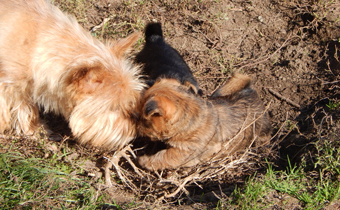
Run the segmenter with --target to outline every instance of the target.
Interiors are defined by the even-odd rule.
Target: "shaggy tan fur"
[[[76,19],[65,14],[45,0],[1,0],[0,6],[0,132],[13,131],[30,135],[34,133],[38,127],[43,125],[39,119],[38,106],[43,107],[45,111],[63,115],[68,122],[74,136],[78,138],[80,143],[111,149],[121,148],[135,137],[135,108],[140,98],[140,92],[143,88],[143,84],[138,77],[139,69],[132,64],[124,55],[130,48],[133,43],[138,40],[140,34],[134,34],[122,40],[105,44],[94,38],[77,23]]]
[[[255,90],[251,88],[251,79],[247,76],[239,74],[235,74],[226,85],[213,94],[215,96],[206,101],[195,95],[191,94],[187,88],[174,79],[161,79],[145,92],[140,110],[141,118],[138,128],[141,135],[150,137],[154,141],[164,141],[167,145],[167,149],[161,150],[155,154],[150,156],[145,155],[139,158],[139,164],[143,167],[149,170],[161,170],[170,168],[185,167],[190,167],[208,160],[212,158],[217,154],[220,156],[229,156],[240,150],[242,150],[251,145],[255,137],[257,143],[262,143],[269,140],[270,122],[266,113],[263,105]],[[258,118],[259,118],[253,125],[251,124]]]

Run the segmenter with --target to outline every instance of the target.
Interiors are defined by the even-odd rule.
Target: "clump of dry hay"
[[[202,189],[204,184],[210,182],[218,182],[228,175],[238,174],[242,171],[256,170],[256,162],[272,153],[273,149],[276,145],[261,145],[255,148],[251,144],[247,149],[242,152],[229,156],[221,158],[217,158],[219,154],[212,158],[208,161],[191,168],[182,168],[163,171],[159,173],[146,171],[136,166],[134,159],[136,159],[135,151],[133,151],[130,145],[115,153],[111,159],[106,158],[108,161],[105,168],[105,181],[108,186],[112,186],[110,178],[110,169],[113,165],[117,176],[122,181],[124,185],[138,195],[153,195],[154,198],[158,200],[167,200],[165,199],[180,197],[180,195],[184,193],[188,196],[190,192],[185,188],[195,185]],[[239,132],[240,133],[250,126],[255,127],[255,122],[262,116],[262,114],[249,125],[242,128]],[[233,142],[234,138],[229,141],[225,144],[237,144],[237,142]],[[269,104],[265,109],[264,113],[269,109]],[[255,135],[253,142],[258,138]]]
[[[189,195],[189,191],[185,187],[195,185],[202,189],[202,183],[211,182],[217,182],[222,179],[225,175],[236,173],[239,173],[244,170],[250,170],[256,168],[254,159],[258,159],[261,157],[256,152],[257,148],[249,148],[245,151],[243,153],[224,158],[216,159],[203,163],[192,168],[170,170],[159,172],[149,172],[137,167],[131,159],[133,151],[131,149],[131,145],[127,145],[124,149],[117,153],[108,161],[105,172],[105,177],[107,185],[111,185],[110,174],[109,168],[113,166],[119,179],[121,179],[124,185],[129,188],[135,193],[141,195],[146,195],[151,194],[158,200],[162,200],[168,198],[178,197],[179,193],[183,192],[187,195]],[[119,165],[118,163],[122,157],[127,161],[132,168],[126,167],[126,164]]]

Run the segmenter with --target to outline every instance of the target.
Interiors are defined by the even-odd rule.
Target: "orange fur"
[[[215,91],[212,95],[212,97],[224,96],[231,95],[238,92],[243,89],[250,86],[252,81],[247,75],[245,75],[238,73],[234,73],[232,77],[228,80],[226,84]]]
[[[141,116],[138,128],[140,134],[149,137],[154,141],[164,141],[167,145],[167,149],[161,150],[150,156],[146,155],[139,157],[139,164],[143,167],[149,170],[159,170],[193,166],[199,163],[205,162],[216,156],[229,156],[251,145],[254,138],[256,138],[255,143],[261,143],[269,141],[270,123],[261,101],[256,92],[249,86],[251,81],[249,77],[244,75],[236,75],[222,88],[219,97],[212,97],[206,101],[195,95],[190,93],[187,87],[180,84],[177,80],[171,79],[163,79],[159,80],[149,89],[145,93],[143,97],[140,110]],[[252,124],[256,118],[260,118],[253,124]]]
[[[76,19],[65,14],[45,0],[2,0],[0,6],[0,132],[13,130],[18,133],[33,134],[37,128],[44,124],[39,121],[38,105],[43,107],[45,111],[63,115],[68,122],[74,136],[78,138],[80,143],[111,149],[121,148],[135,137],[135,109],[140,97],[140,93],[144,86],[138,75],[140,70],[131,63],[124,55],[139,38],[139,32],[124,39],[111,43],[105,44],[94,38],[77,23]]]

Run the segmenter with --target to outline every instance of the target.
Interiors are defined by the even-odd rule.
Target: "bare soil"
[[[100,39],[119,39],[135,31],[143,31],[145,24],[151,21],[158,21],[162,24],[166,41],[179,51],[192,70],[206,96],[210,95],[213,91],[225,82],[232,72],[241,72],[251,75],[255,80],[255,87],[266,105],[268,105],[275,136],[272,143],[275,147],[269,160],[279,169],[285,169],[287,164],[286,157],[290,156],[292,161],[298,163],[301,158],[312,158],[308,144],[318,139],[319,129],[325,129],[324,135],[329,131],[322,124],[325,115],[320,108],[330,111],[326,106],[330,100],[339,101],[340,61],[340,3],[335,4],[307,1],[263,1],[259,0],[245,1],[210,0],[167,0],[143,1],[91,0],[84,3],[80,1],[55,0],[55,4],[65,11],[76,16],[80,23]],[[186,205],[180,206],[170,203],[156,208],[193,209],[214,208],[219,199],[215,195],[230,195],[236,184],[242,184],[246,175],[253,174],[254,170],[228,177],[219,183],[213,183],[218,187],[209,187],[208,183],[202,192],[197,188],[190,188],[191,200],[201,200],[201,205],[181,196]],[[136,194],[121,186],[114,186],[103,191],[120,204],[129,203],[135,199]],[[273,194],[268,195],[269,202],[274,202],[273,209],[302,209],[301,204],[295,199]],[[106,154],[96,150],[90,150],[74,144],[73,146],[79,148],[78,154],[70,159],[83,156],[89,156],[93,163],[100,157]],[[83,166],[94,172],[101,172],[91,161]],[[58,126],[54,129],[63,135],[69,135],[67,128]],[[334,112],[332,121],[339,122],[340,113]],[[32,145],[23,145],[23,153],[32,150]],[[45,117],[54,125],[59,124],[54,117]],[[142,48],[143,41],[136,46],[134,54]],[[261,163],[257,167],[260,174]],[[141,208],[147,208],[146,203]],[[218,186],[222,186],[221,191]]]

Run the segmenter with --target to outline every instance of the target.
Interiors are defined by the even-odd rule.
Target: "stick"
[[[300,105],[294,102],[288,98],[287,98],[283,96],[277,92],[271,89],[272,88],[267,88],[268,91],[275,96],[280,99],[287,102],[288,103],[300,109]]]
[[[109,18],[104,18],[104,19],[99,25],[95,26],[91,29],[91,33],[93,33],[97,30],[105,25],[112,17],[107,17]]]
[[[128,187],[132,190],[136,189],[136,188],[132,182],[127,178],[125,180],[124,174],[122,173],[118,163],[121,157],[124,157],[130,164],[138,175],[141,175],[133,163],[130,159],[126,154],[126,151],[131,150],[130,145],[127,145],[127,146],[115,154],[114,154],[112,158],[110,159],[106,157],[102,157],[108,160],[108,162],[105,168],[105,177],[106,185],[108,186],[112,186],[111,180],[110,177],[110,173],[109,169],[111,165],[115,168],[118,176],[121,180]],[[140,177],[144,178],[143,176]]]
[[[185,191],[187,190],[184,188],[185,186],[188,182],[193,180],[196,175],[197,174],[194,174],[190,175],[191,176],[185,178],[180,186],[178,186],[178,188],[172,193],[168,195],[163,196],[166,198],[174,197],[179,191],[183,189]]]
[[[290,37],[292,36],[290,34],[289,36],[284,42],[275,52],[270,55],[268,55],[265,59],[255,62],[251,61],[253,62],[244,65],[238,68],[240,69],[244,68],[244,67],[256,65],[260,63],[264,62],[268,60],[272,57],[284,47],[285,47],[288,41],[297,36]]]

